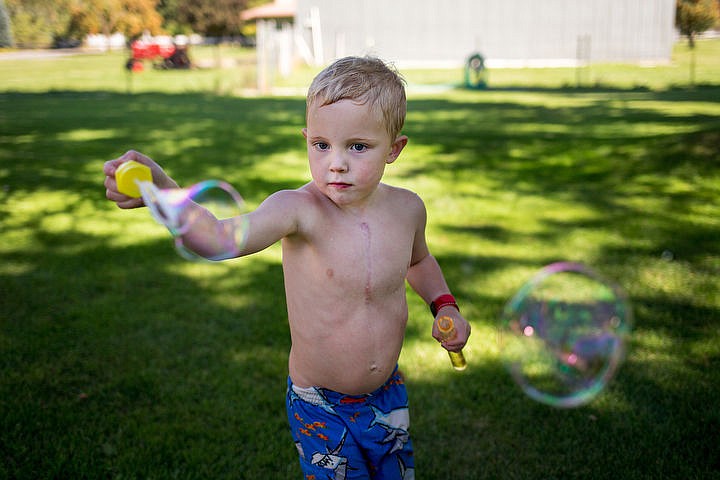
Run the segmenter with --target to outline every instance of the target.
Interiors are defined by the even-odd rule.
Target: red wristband
[[[450,294],[443,294],[438,297],[430,303],[430,309],[433,316],[436,316],[438,311],[442,308],[446,306],[451,306],[460,311],[459,307],[456,302],[455,298]]]

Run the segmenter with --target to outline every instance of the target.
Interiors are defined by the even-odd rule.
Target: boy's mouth
[[[328,186],[332,188],[342,189],[350,187],[351,185],[350,183],[340,182],[328,182]]]

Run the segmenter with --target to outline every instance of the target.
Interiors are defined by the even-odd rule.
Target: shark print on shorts
[[[385,384],[372,393],[363,395],[345,395],[326,389],[313,387],[305,388],[295,386],[289,378],[286,404],[291,431],[299,456],[300,464],[306,480],[397,479],[414,480],[414,462],[409,430],[410,423],[406,389],[400,374],[396,371]]]

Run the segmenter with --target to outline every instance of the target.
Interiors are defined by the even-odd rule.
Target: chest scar
[[[371,245],[372,247],[371,238],[371,232],[369,226],[366,222],[362,222],[360,226],[364,242],[364,253],[366,270],[365,293],[365,303],[371,303],[372,299],[372,270]]]

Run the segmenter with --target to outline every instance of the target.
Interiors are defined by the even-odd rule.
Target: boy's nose
[[[332,172],[346,172],[348,169],[348,165],[346,160],[342,154],[336,154],[332,156],[329,167]]]

